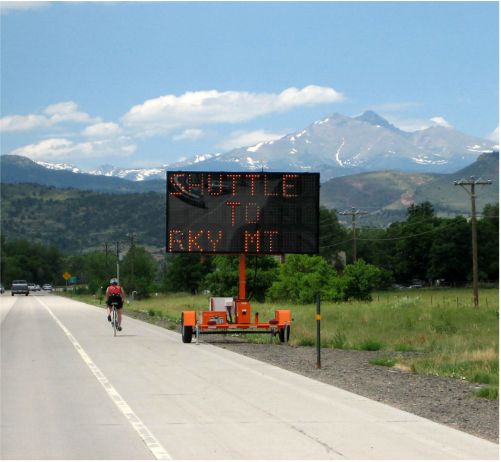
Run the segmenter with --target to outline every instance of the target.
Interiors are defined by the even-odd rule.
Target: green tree
[[[247,299],[261,302],[265,300],[265,294],[278,276],[278,263],[273,257],[265,256],[260,256],[255,258],[249,257],[246,258],[246,295]],[[225,296],[232,297],[239,296],[239,256],[225,256],[221,255],[214,257],[214,265],[215,271],[206,275],[204,283],[208,290],[215,296]]]
[[[212,271],[212,257],[203,257],[197,254],[178,254],[168,266],[163,282],[166,292],[188,292],[193,294],[197,292],[203,284],[205,276]]]
[[[477,221],[477,235],[478,263],[479,275],[481,279],[499,280],[499,202],[494,205],[488,204],[485,206],[482,214],[483,218]]]
[[[459,281],[467,279],[472,270],[471,235],[471,226],[459,216],[454,219],[442,219],[441,228],[433,234],[433,241],[429,253],[429,266],[427,270],[427,277],[432,280],[439,279],[445,279],[451,281]]]
[[[334,276],[334,272],[328,262],[322,256],[294,255],[288,255],[285,262],[280,268],[280,272],[277,279],[270,288],[267,294],[268,298],[273,301],[287,301],[300,304],[311,303],[315,301],[317,293],[324,294]]]
[[[127,294],[131,294],[134,290],[138,292],[142,298],[148,298],[151,291],[154,291],[154,285],[158,271],[159,264],[150,253],[143,248],[136,246],[134,250],[134,274],[132,274],[132,252],[129,250],[120,266],[120,282]]]
[[[366,263],[363,259],[358,259],[354,265],[348,265],[345,269],[342,277],[333,278],[331,281],[331,287],[326,292],[326,298],[333,301],[342,301],[355,300],[368,301],[372,300],[372,293],[380,282],[382,274],[380,270],[374,266]]]
[[[336,209],[328,210],[325,206],[320,206],[319,223],[319,248],[320,246],[319,254],[334,266],[339,269],[342,269],[343,263],[340,256],[340,252],[346,250],[346,245],[342,245],[349,237],[349,231],[339,223]]]

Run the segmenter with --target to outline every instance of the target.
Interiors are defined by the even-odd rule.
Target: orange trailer
[[[245,262],[245,254],[240,254],[239,277],[239,296],[234,298],[210,298],[209,311],[199,311],[197,320],[197,311],[182,311],[182,342],[191,343],[194,333],[198,344],[200,335],[206,334],[265,333],[270,334],[270,341],[278,334],[280,341],[286,343],[289,339],[292,320],[290,310],[276,310],[274,319],[266,321],[260,321],[258,311],[254,315],[254,320],[251,315],[251,303],[246,299]]]

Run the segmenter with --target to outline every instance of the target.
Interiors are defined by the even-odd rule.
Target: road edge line
[[[87,365],[104,388],[114,403],[129,421],[136,432],[137,432],[148,448],[157,460],[172,460],[172,458],[158,441],[136,415],[95,364],[71,333],[55,315],[48,306],[44,304],[41,300],[36,298],[49,313],[55,321],[61,328]]]

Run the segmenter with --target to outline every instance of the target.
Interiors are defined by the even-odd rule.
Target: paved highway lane
[[[2,305],[1,341],[2,361],[1,458],[6,459],[287,459],[499,459],[499,446],[495,444],[347,392],[208,344],[182,344],[180,335],[124,316],[123,330],[115,339],[103,309],[47,294],[26,297],[1,297]]]

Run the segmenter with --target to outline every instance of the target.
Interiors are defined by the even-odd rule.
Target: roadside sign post
[[[66,292],[67,290],[68,280],[71,276],[71,274],[67,272],[65,272],[62,276],[66,281]]]
[[[320,306],[320,294],[317,294],[317,312],[316,316],[317,324],[317,363],[316,367],[317,369],[321,369],[321,342],[320,325],[321,321]]]

